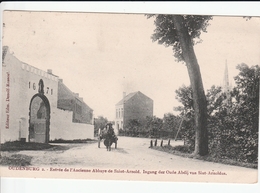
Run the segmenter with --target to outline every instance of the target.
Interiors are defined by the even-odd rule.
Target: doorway
[[[29,142],[44,143],[48,143],[49,141],[49,135],[50,127],[49,129],[50,123],[50,105],[48,100],[46,96],[39,94],[37,94],[32,97],[30,104],[29,111]]]

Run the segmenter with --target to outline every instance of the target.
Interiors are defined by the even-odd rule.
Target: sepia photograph
[[[215,183],[258,184],[259,111],[260,43],[260,16],[244,16],[196,14],[75,12],[61,11],[49,11],[3,10],[2,15],[2,31],[1,122],[0,171],[1,177],[95,180]]]

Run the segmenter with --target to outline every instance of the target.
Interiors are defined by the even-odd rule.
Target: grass
[[[30,150],[42,150],[49,149],[55,146],[46,143],[42,143],[26,142],[17,141],[13,141],[11,142],[7,142],[3,144],[1,144],[0,149],[2,151],[13,151]]]
[[[28,150],[38,151],[41,150],[55,151],[62,150],[67,150],[71,148],[70,146],[53,145],[45,143],[23,142],[19,141],[13,141],[11,142],[7,142],[3,144],[1,144],[0,148],[1,152],[8,151],[8,152],[12,152]],[[32,157],[20,154],[7,154],[3,156],[0,156],[0,165],[2,165],[7,166],[5,165],[12,166],[27,166],[31,164]]]
[[[11,142],[6,142],[0,145],[0,152],[8,151],[9,152],[14,152],[27,150],[38,151],[42,150],[53,151],[57,151],[62,150],[64,151],[69,149],[73,147],[72,146],[62,145],[56,145],[45,143],[24,142],[18,141],[9,141]],[[8,154],[8,153],[4,155],[0,155],[0,165],[7,166],[26,166],[31,165],[31,163],[32,157],[30,156],[19,154]],[[70,143],[74,144],[81,143],[89,143],[96,142],[96,140],[86,139],[65,140],[61,139],[56,139],[52,141],[49,142],[52,143]]]
[[[11,142],[7,142],[3,144],[1,144],[0,149],[0,151],[12,151],[10,152],[15,151],[23,151],[30,150],[35,151],[46,150],[50,151],[67,150],[71,148],[71,147],[68,146],[54,145],[46,143],[40,143],[28,142],[15,141]]]
[[[31,164],[32,157],[30,156],[23,155],[19,154],[14,154],[10,156],[1,156],[0,159],[0,165],[7,166],[27,166]]]
[[[194,155],[190,152],[189,151],[187,147],[183,146],[175,146],[175,147],[166,145],[168,146],[156,146],[152,148],[152,149],[165,152],[179,156],[185,157],[188,158],[198,159],[200,160],[212,162],[225,164],[227,165],[231,165],[244,167],[256,169],[258,168],[258,164],[250,163],[239,162],[231,159],[225,158],[226,159],[216,157],[212,154],[209,154],[205,156]]]
[[[13,151],[32,150],[64,150],[69,149],[69,147],[61,146],[55,144],[55,145],[47,143],[43,143],[27,142],[15,141],[11,141],[9,142],[5,142],[5,143],[0,145],[0,151]],[[80,143],[87,143],[96,142],[96,140],[88,139],[80,139],[70,140],[56,139],[52,141],[49,142],[52,143],[75,143],[73,144]]]

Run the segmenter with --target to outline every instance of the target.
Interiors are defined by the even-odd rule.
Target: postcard
[[[1,140],[0,172],[2,177],[107,180],[178,182],[199,182],[253,184],[258,182],[259,82],[260,17],[197,15],[190,15],[123,13],[92,13],[88,12],[32,11],[4,10],[3,14],[2,55]]]

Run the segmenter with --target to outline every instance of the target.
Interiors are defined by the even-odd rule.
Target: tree
[[[162,128],[163,132],[168,134],[168,137],[174,138],[176,135],[181,122],[181,118],[178,116],[176,116],[171,113],[166,113],[168,114],[164,114],[163,121],[163,126]],[[179,136],[181,136],[181,133],[179,133]]]
[[[166,113],[165,115],[164,113],[163,122],[163,130],[173,131],[177,129],[180,123],[181,119],[179,116],[176,116],[171,113]]]
[[[237,69],[240,71],[238,75],[234,78],[237,85],[237,86],[234,92],[235,92],[235,97],[237,101],[237,103],[240,103],[245,106],[252,111],[252,115],[258,119],[258,115],[259,95],[259,83],[260,69],[258,65],[250,67],[243,63],[239,65],[238,64]]]
[[[183,86],[179,88],[179,89],[175,91],[176,95],[176,97],[175,97],[183,106],[174,107],[174,110],[179,111],[181,112],[181,116],[190,117],[191,115],[194,116],[193,100],[192,91],[191,87],[183,85]]]
[[[250,67],[243,63],[236,67],[240,71],[238,75],[234,78],[237,85],[234,90],[234,98],[237,99],[233,102],[232,111],[232,116],[231,118],[233,123],[233,127],[236,128],[236,138],[237,142],[241,145],[241,149],[244,155],[246,155],[246,160],[248,161],[257,160],[258,154],[258,144],[259,122],[259,87],[260,69],[258,65]]]
[[[195,53],[193,47],[195,43],[201,42],[200,36],[201,32],[206,32],[206,28],[210,24],[207,22],[213,18],[211,16],[177,15],[148,15],[147,18],[155,17],[155,21],[154,23],[156,27],[152,36],[152,40],[164,45],[173,47],[174,56],[176,57],[177,61],[181,61],[185,62],[188,72],[193,93],[193,105],[195,113],[195,125],[194,125],[196,133],[195,140],[195,147],[194,154],[204,155],[208,154],[208,144],[207,121],[207,105],[200,70]]]
[[[256,163],[258,162],[258,132],[259,124],[258,126],[259,114],[259,80],[260,70],[259,66],[254,66],[250,67],[247,65],[242,63],[236,67],[239,71],[239,74],[234,78],[236,85],[233,89],[230,94],[231,95],[230,104],[223,102],[220,109],[216,113],[211,116],[210,134],[214,137],[211,142],[211,150],[219,156],[227,157],[238,161]],[[220,95],[222,96],[217,99],[224,101],[224,95]]]
[[[150,116],[146,117],[146,123],[145,127],[149,132],[151,137],[159,137],[161,129],[162,129],[163,125],[163,120],[155,116]]]
[[[195,143],[195,132],[194,127],[195,123],[194,119],[194,115],[193,98],[191,86],[186,86],[184,85],[174,92],[176,93],[176,98],[182,105],[183,106],[174,107],[175,112],[176,111],[179,111],[183,119],[182,127],[182,131],[183,135],[182,136],[184,140],[184,144],[187,145],[188,145],[190,151],[194,151]]]
[[[94,121],[94,133],[97,134],[99,128],[102,129],[104,129],[106,125],[108,122],[107,118],[105,118],[102,116],[98,116],[98,118],[95,118]]]
[[[241,116],[238,121],[243,121],[249,125],[251,126],[254,131],[258,131],[259,108],[259,83],[260,69],[258,65],[250,67],[243,63],[239,65],[238,64],[237,69],[240,71],[238,75],[234,78],[237,86],[234,89],[233,94],[234,92],[234,97],[236,100],[234,103],[233,113],[236,114],[240,114]]]
[[[208,116],[211,117],[211,115],[225,111],[225,113],[226,113],[228,106],[226,102],[225,104],[225,100],[227,99],[226,93],[222,92],[222,88],[220,86],[216,86],[214,85],[208,90],[207,91],[206,97],[207,99],[207,104]]]
[[[194,150],[195,144],[195,139],[194,134],[195,136],[194,125],[195,121],[194,119],[195,115],[193,103],[193,96],[191,86],[186,86],[184,85],[174,92],[176,93],[176,98],[182,105],[174,108],[175,111],[179,111],[181,116],[184,117],[183,124],[183,135],[185,142],[185,144],[188,144],[191,151]],[[225,95],[225,93],[222,93],[221,87],[213,85],[207,92],[206,94],[207,104],[208,130],[212,130],[212,129],[211,126],[215,123],[215,119],[219,119],[223,116],[223,112],[226,116],[226,107],[224,103],[223,103]],[[209,137],[212,138],[212,131],[211,132]],[[222,115],[220,116],[212,116],[214,115]]]
[[[139,131],[140,131],[142,125],[141,124],[139,120],[137,119],[131,119],[127,121],[125,125],[126,130],[129,135],[130,133],[130,136],[137,136]]]
[[[230,103],[226,103],[226,93],[222,91],[221,87],[215,86],[213,85],[206,93],[208,113],[208,128],[209,148],[212,156],[219,158],[229,158],[238,161],[254,163],[258,163],[258,135],[259,121],[258,123],[259,115],[259,82],[260,70],[259,66],[255,66],[249,67],[245,64],[241,64],[236,67],[240,72],[235,78],[236,85],[230,93]],[[192,152],[195,143],[193,126],[194,124],[194,119],[193,100],[191,88],[186,86],[183,86],[176,91],[176,98],[183,105],[174,109],[181,112],[180,115],[185,115],[186,118],[183,123],[183,134],[185,143]]]

